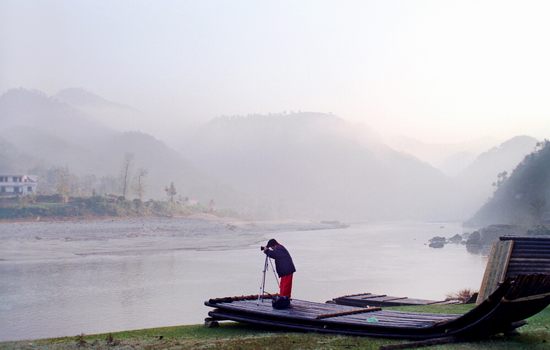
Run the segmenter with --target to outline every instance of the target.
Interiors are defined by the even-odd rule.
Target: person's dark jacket
[[[269,257],[275,259],[276,270],[279,277],[283,277],[291,274],[296,271],[293,261],[289,253],[285,247],[281,245],[279,245],[272,249],[273,250],[267,249],[264,251]]]

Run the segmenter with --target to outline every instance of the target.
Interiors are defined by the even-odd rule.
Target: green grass
[[[284,350],[291,349],[379,349],[381,345],[407,343],[407,340],[392,340],[377,338],[334,335],[325,334],[288,332],[231,322],[221,322],[218,328],[207,328],[202,325],[181,326],[128,331],[109,334],[83,335],[72,337],[28,341],[8,342],[0,343],[0,349],[44,349],[48,350],[59,349],[225,349],[229,350],[250,349]],[[528,319],[528,325],[519,328],[520,335],[512,336],[498,335],[481,341],[431,346],[424,349],[451,350],[476,350],[480,349],[503,350],[541,350],[550,348],[550,307]],[[462,313],[471,309],[471,305],[456,305],[454,306],[404,307],[400,310],[448,313]]]

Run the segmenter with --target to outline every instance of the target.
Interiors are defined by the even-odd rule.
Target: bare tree
[[[137,195],[140,200],[142,200],[143,196],[145,193],[146,188],[148,184],[146,178],[148,174],[148,170],[144,168],[140,168],[137,173],[134,179],[132,186],[132,191]]]
[[[131,185],[131,176],[133,168],[135,155],[129,152],[125,153],[122,165],[120,179],[122,187],[122,196],[126,199],[126,194]]]
[[[67,166],[64,167],[56,168],[54,172],[55,174],[57,185],[57,190],[58,192],[61,196],[63,201],[67,201],[66,200],[70,193],[70,179],[71,175],[69,170]]]
[[[209,212],[212,213],[215,211],[216,205],[216,204],[213,198],[212,198],[209,203]]]

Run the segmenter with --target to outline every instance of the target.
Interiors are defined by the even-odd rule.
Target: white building
[[[17,195],[36,194],[37,190],[37,175],[24,175],[0,174],[0,195]]]

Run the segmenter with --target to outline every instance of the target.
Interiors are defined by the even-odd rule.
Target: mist
[[[548,92],[550,50],[544,44],[550,25],[545,16],[550,5],[540,2],[528,3],[472,1],[461,2],[387,1],[343,1],[259,3],[247,0],[229,2],[221,1],[104,2],[53,0],[48,2],[27,0],[0,2],[0,94],[12,88],[37,89],[52,97],[65,88],[84,88],[114,103],[107,107],[111,114],[104,124],[118,131],[141,131],[172,144],[191,123],[204,123],[221,116],[310,111],[337,115],[349,122],[362,123],[376,130],[389,143],[402,136],[430,144],[462,143],[489,137],[497,141],[490,147],[519,135],[529,135],[541,140],[550,136]]]

